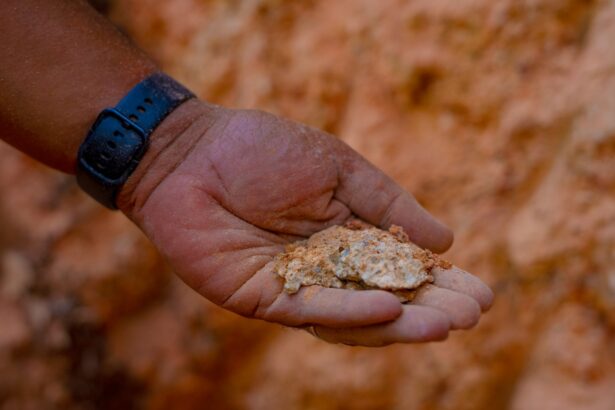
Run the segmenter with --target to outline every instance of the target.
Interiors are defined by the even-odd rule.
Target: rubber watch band
[[[115,199],[121,187],[136,168],[147,149],[149,138],[156,127],[177,107],[195,96],[189,90],[168,76],[162,73],[155,73],[146,78],[134,87],[115,107],[102,110],[79,149],[76,175],[79,186],[91,196],[107,208],[116,209]]]

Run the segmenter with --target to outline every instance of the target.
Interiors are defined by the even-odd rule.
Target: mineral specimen
[[[436,266],[450,268],[450,264],[427,250],[422,249],[411,242],[401,228],[393,225],[387,232],[360,221],[354,219],[343,226],[334,226],[313,235],[308,239],[288,245],[285,252],[275,258],[275,272],[285,279],[284,291],[291,294],[297,292],[301,286],[318,285],[326,287],[362,290],[363,289],[381,289],[393,292],[403,302],[411,301],[417,288],[433,281],[431,270]]]

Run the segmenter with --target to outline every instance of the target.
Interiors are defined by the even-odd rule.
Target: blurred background
[[[366,349],[324,344],[303,332],[242,318],[211,305],[175,278],[145,237],[120,214],[108,212],[80,193],[73,179],[44,167],[0,143],[0,409],[8,409],[477,409],[615,409],[615,2],[583,0],[303,0],[120,0],[94,3],[169,72],[205,99],[231,107],[257,107],[327,130],[343,139],[411,191],[430,210],[456,230],[456,243],[446,258],[483,278],[497,293],[496,303],[474,331],[453,333],[446,343]]]

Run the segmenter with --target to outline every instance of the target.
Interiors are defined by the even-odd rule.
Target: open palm
[[[308,327],[316,335],[327,341],[376,346],[397,342],[413,342],[445,339],[450,329],[473,327],[491,303],[492,292],[476,277],[457,269],[434,271],[435,283],[423,289],[411,305],[403,305],[390,293],[376,290],[360,291],[307,287],[292,296],[283,292],[283,281],[273,271],[273,258],[290,241],[305,237],[335,224],[341,224],[353,215],[386,229],[391,224],[401,225],[416,244],[438,252],[446,250],[452,243],[452,232],[427,213],[410,195],[344,143],[321,131],[262,112],[230,110],[194,102],[182,111],[191,112],[189,123],[148,163],[147,170],[141,172],[122,208],[144,231],[168,260],[178,275],[195,290],[218,305],[242,315],[296,327]],[[162,128],[157,138],[162,140],[176,128],[172,124]]]

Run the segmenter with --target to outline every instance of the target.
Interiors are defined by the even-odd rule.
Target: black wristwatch
[[[165,74],[159,72],[149,76],[138,84],[113,108],[107,108],[101,112],[80,147],[78,154],[76,175],[79,186],[100,203],[111,209],[117,209],[115,202],[117,193],[137,166],[147,149],[149,137],[157,126],[177,107],[195,96],[189,90]]]

